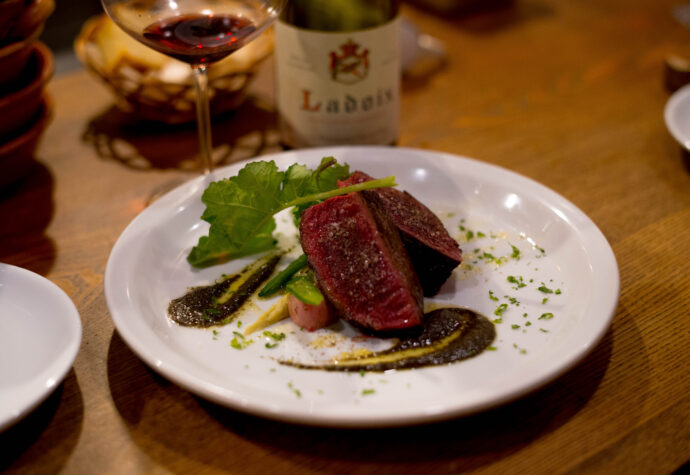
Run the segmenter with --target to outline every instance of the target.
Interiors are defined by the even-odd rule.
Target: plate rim
[[[420,154],[425,158],[441,156],[455,160],[462,160],[477,166],[501,173],[529,184],[549,196],[550,200],[567,209],[569,215],[573,213],[588,225],[588,230],[594,233],[592,237],[602,244],[603,257],[615,280],[608,282],[610,289],[608,307],[600,311],[604,317],[592,337],[567,362],[539,379],[516,390],[474,405],[470,408],[461,408],[438,413],[419,413],[403,416],[397,415],[376,417],[328,416],[309,414],[298,411],[294,413],[277,412],[261,404],[232,396],[232,391],[207,382],[198,386],[152,355],[148,354],[139,340],[127,328],[117,311],[113,312],[114,298],[108,284],[112,281],[113,262],[123,243],[123,236],[145,216],[146,209],[137,215],[123,231],[111,250],[106,267],[104,283],[106,299],[111,318],[118,332],[130,349],[147,365],[181,387],[204,398],[229,408],[265,418],[304,425],[326,427],[390,427],[432,422],[469,415],[510,402],[549,384],[581,362],[599,343],[609,328],[617,308],[620,290],[620,275],[615,255],[607,239],[589,216],[560,194],[531,178],[497,165],[461,155],[446,152],[404,147],[378,146],[333,146],[285,151],[253,157],[216,169],[211,175],[194,177],[159,199],[161,203],[176,202],[195,194],[192,190],[205,182],[220,178],[228,168],[240,167],[254,160],[273,160],[293,154],[299,161],[299,156],[306,153],[310,155],[335,155],[340,151],[392,150],[403,153]]]
[[[690,133],[683,133],[674,117],[674,112],[686,101],[690,100],[690,84],[687,84],[674,92],[667,100],[664,109],[664,119],[668,130],[674,139],[686,150],[690,150]]]
[[[49,371],[46,375],[46,383],[38,387],[35,381],[28,382],[26,386],[31,386],[32,396],[19,405],[4,418],[0,418],[0,432],[4,431],[22,420],[48,398],[64,380],[69,371],[73,366],[79,351],[83,334],[83,329],[80,314],[72,299],[56,284],[42,275],[18,266],[0,262],[0,271],[22,275],[31,281],[34,290],[44,297],[59,303],[56,307],[60,307],[65,311],[55,312],[62,315],[62,319],[69,328],[70,338],[60,351],[59,356],[50,361],[44,371]]]

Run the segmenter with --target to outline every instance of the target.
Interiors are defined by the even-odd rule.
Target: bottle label
[[[400,81],[399,18],[378,27],[354,32],[319,32],[297,28],[280,21],[275,26],[276,90],[282,139],[286,145],[295,148],[339,144],[390,144],[396,141],[398,134]]]

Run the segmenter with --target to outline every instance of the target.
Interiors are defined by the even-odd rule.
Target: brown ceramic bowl
[[[55,4],[54,0],[33,0],[26,6],[13,24],[7,33],[6,39],[17,41],[24,39],[31,35],[36,29],[41,28],[47,19],[53,12],[55,8]],[[4,3],[9,0],[0,0],[0,3]]]
[[[24,40],[13,42],[0,47],[0,95],[4,95],[9,87],[16,82],[24,71],[27,63],[32,53],[34,44],[42,31],[44,25],[41,25]]]
[[[35,163],[34,158],[34,154],[43,132],[47,126],[52,115],[52,107],[47,97],[45,97],[42,106],[30,123],[13,139],[5,143],[0,143],[0,188],[4,187],[24,177],[31,169]]]
[[[7,38],[26,8],[24,0],[0,0],[0,46],[5,40]]]
[[[43,101],[43,91],[45,84],[51,79],[54,69],[54,60],[51,52],[43,43],[37,42],[32,46],[30,57],[23,73],[18,82],[24,85],[20,88],[14,88],[5,96],[0,95],[0,143],[7,141],[14,133],[20,130],[35,116]]]

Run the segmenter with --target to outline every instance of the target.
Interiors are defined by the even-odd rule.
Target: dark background
[[[73,43],[80,30],[83,23],[90,17],[103,12],[100,0],[55,0],[55,10],[47,21],[41,39],[45,43],[54,51],[56,59],[56,72],[58,73],[80,67],[80,63],[75,58],[73,52]]]

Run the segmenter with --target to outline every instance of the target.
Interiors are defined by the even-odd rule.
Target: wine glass
[[[211,154],[212,147],[207,69],[210,64],[226,57],[249,42],[270,26],[282,9],[284,0],[101,0],[104,9],[114,22],[127,33],[142,43],[157,51],[190,64],[193,72],[196,100],[200,166],[205,175],[213,169]]]

